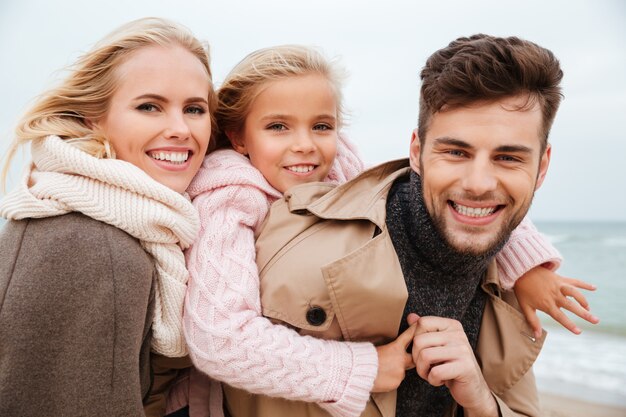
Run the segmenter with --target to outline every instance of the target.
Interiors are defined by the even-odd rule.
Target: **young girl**
[[[143,404],[153,379],[150,370],[150,350],[165,356],[179,358],[188,353],[182,331],[182,308],[188,275],[182,250],[191,244],[199,228],[198,214],[184,192],[200,166],[209,145],[215,99],[206,47],[185,28],[167,20],[148,18],[128,23],[109,35],[78,61],[61,85],[43,94],[20,122],[8,160],[22,144],[31,144],[32,164],[23,180],[0,204],[0,214],[9,220],[0,235],[0,416],[145,416]]]
[[[218,380],[250,392],[294,400],[314,402],[334,416],[359,416],[371,393],[395,389],[403,379],[405,370],[411,366],[405,351],[412,335],[403,334],[390,344],[376,347],[371,344],[322,340],[300,335],[285,326],[273,324],[263,316],[260,303],[258,271],[255,262],[255,233],[262,224],[271,204],[292,186],[313,181],[345,182],[362,171],[362,165],[351,146],[339,133],[343,123],[342,97],[337,69],[314,50],[298,46],[281,46],[257,51],[248,56],[232,70],[219,91],[216,118],[219,126],[218,147],[222,148],[206,157],[202,167],[188,190],[201,217],[200,237],[186,253],[190,277],[184,316],[184,327],[191,357],[197,368]],[[517,277],[538,265],[547,264],[556,269],[560,261],[557,251],[542,239],[528,220],[519,227],[498,259],[504,285],[510,288]],[[546,269],[539,268],[523,280],[529,283],[541,281],[553,286],[568,286]],[[212,416],[218,415],[221,397],[215,389],[212,393]],[[511,256],[511,250],[520,251],[524,256]],[[576,290],[571,290],[582,303],[586,304]],[[249,410],[252,415],[263,410]],[[199,399],[192,394],[190,402]]]

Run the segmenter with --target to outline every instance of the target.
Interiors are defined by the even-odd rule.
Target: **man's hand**
[[[420,317],[413,313],[408,316],[409,324],[417,323],[413,343],[412,354],[417,373],[431,385],[436,386],[446,385],[456,402],[463,407],[465,416],[498,417],[498,407],[482,374],[466,335],[460,322],[450,319],[432,316],[426,317]]]

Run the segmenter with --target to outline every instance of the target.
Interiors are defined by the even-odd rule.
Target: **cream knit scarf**
[[[17,188],[6,196],[0,205],[0,216],[15,220],[57,216],[73,211],[82,213],[94,219],[114,226],[137,238],[143,247],[155,260],[157,275],[155,314],[152,327],[153,331],[152,349],[165,356],[178,357],[186,355],[187,350],[182,331],[182,313],[188,275],[182,250],[190,246],[199,230],[199,220],[196,210],[186,197],[155,181],[140,169],[129,163],[120,160],[95,158],[56,136],[51,136],[41,140],[33,141],[31,150],[33,162],[29,171]]]

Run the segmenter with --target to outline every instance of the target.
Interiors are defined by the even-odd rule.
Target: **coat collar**
[[[289,210],[293,212],[305,210],[323,219],[351,220],[360,219],[370,220],[380,228],[384,228],[386,210],[385,206],[388,192],[396,179],[410,172],[409,159],[401,159],[382,164],[365,171],[353,180],[336,187],[328,184],[314,183],[297,186],[285,193],[285,199],[289,205]]]

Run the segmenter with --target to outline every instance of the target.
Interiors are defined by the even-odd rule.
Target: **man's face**
[[[423,147],[421,147],[416,132],[413,133],[410,156],[412,168],[421,174],[424,200],[428,211],[435,224],[450,246],[463,253],[484,254],[506,239],[527,213],[535,191],[542,183],[548,167],[551,151],[549,147],[541,154],[541,138],[542,116],[538,104],[525,111],[513,110],[525,104],[527,98],[515,96],[492,102],[479,102],[468,106],[437,112],[431,118]]]

